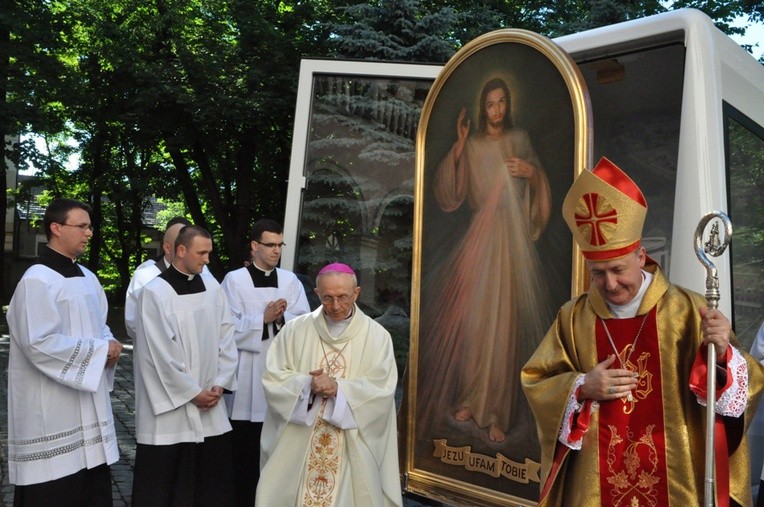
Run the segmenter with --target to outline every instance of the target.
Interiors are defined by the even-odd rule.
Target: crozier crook
[[[718,257],[725,251],[730,242],[732,234],[732,225],[728,216],[720,211],[710,211],[702,217],[696,229],[694,236],[695,251],[699,260],[706,270],[705,295],[709,309],[717,309],[720,296],[717,269],[708,256]],[[715,416],[714,403],[707,400],[706,421],[705,475],[704,506],[713,507],[715,502],[714,487],[714,436]],[[709,343],[707,353],[707,396],[713,399],[713,395],[716,391],[716,352],[714,343]],[[724,226],[724,236],[720,238],[718,221],[713,222],[707,243],[703,244],[703,237],[706,226],[715,219],[719,219]]]

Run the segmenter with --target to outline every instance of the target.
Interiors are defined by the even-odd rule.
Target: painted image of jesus
[[[421,402],[426,420],[434,422],[446,414],[457,427],[469,424],[486,431],[490,442],[501,443],[526,410],[519,385],[519,371],[548,326],[548,296],[541,280],[539,260],[535,245],[548,223],[552,208],[552,197],[548,179],[527,132],[513,124],[511,93],[504,79],[491,78],[486,81],[480,94],[477,128],[473,129],[467,108],[462,106],[456,122],[456,141],[437,166],[432,183],[433,195],[439,209],[447,214],[468,206],[470,217],[465,232],[455,231],[437,276],[433,277],[433,304],[423,311],[421,350],[426,368],[420,372]]]

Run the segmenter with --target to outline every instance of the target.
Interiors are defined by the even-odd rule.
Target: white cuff
[[[328,399],[323,415],[324,420],[336,427],[343,430],[354,429],[358,427],[346,398],[344,396],[340,385],[338,381],[337,394],[335,398]]]
[[[107,385],[109,392],[113,392],[116,369],[116,363],[114,366],[105,368],[106,377]]]
[[[294,409],[288,422],[305,426],[312,426],[316,419],[320,406],[320,400],[314,400],[315,396],[311,392],[311,385],[312,377],[308,376],[306,382],[301,391]]]

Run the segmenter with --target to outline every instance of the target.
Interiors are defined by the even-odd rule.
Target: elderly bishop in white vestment
[[[394,395],[397,379],[391,336],[383,327],[364,314],[354,303],[361,288],[356,286],[355,276],[349,266],[333,264],[324,268],[317,278],[317,292],[322,301],[322,307],[289,321],[275,339],[268,353],[263,381],[268,408],[262,434],[261,477],[255,506],[400,506],[402,502],[399,473]],[[321,386],[329,386],[325,392]]]

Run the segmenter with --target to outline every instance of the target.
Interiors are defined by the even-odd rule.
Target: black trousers
[[[136,507],[191,507],[226,506],[233,505],[234,497],[232,474],[231,445],[230,432],[221,435],[207,438],[202,443],[182,443],[170,445],[153,445],[137,444],[132,496],[132,505]]]
[[[263,423],[246,421],[231,420],[232,430],[233,475],[236,494],[236,507],[252,507],[255,501],[256,491],[260,473],[259,463],[260,457],[260,440]]]
[[[15,486],[13,507],[38,507],[48,505],[54,505],[62,507],[112,507],[111,475],[109,466],[104,464],[92,469],[83,469],[71,475],[55,480],[42,483],[22,486]]]

